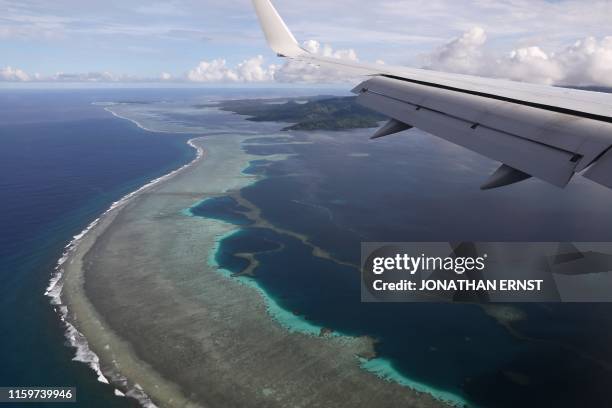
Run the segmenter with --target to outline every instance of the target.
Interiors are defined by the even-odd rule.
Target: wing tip
[[[285,57],[295,57],[307,53],[304,49],[300,47],[297,41],[270,0],[251,0],[259,20],[260,24],[270,48],[280,56]]]

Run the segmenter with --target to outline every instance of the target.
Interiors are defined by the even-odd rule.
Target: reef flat
[[[443,404],[430,396],[382,379],[361,368],[364,356],[373,356],[373,341],[367,337],[321,336],[288,331],[270,317],[268,306],[258,291],[218,271],[211,259],[221,240],[239,227],[214,219],[190,216],[184,212],[204,199],[234,193],[258,179],[242,172],[253,161],[262,157],[244,153],[243,144],[250,136],[222,135],[196,139],[191,142],[205,152],[204,156],[176,174],[143,190],[104,215],[81,240],[65,263],[63,299],[71,313],[66,317],[88,340],[90,349],[99,356],[101,372],[124,392],[140,390],[150,398],[148,403],[166,407],[204,406],[219,407],[318,407],[370,407],[435,407]],[[284,155],[269,155],[266,160],[285,159]]]

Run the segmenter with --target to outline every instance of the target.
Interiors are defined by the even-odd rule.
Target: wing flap
[[[610,149],[595,163],[584,173],[584,176],[600,184],[609,188],[612,188],[612,149]]]

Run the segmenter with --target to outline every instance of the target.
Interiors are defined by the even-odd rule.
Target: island
[[[275,122],[291,123],[293,124],[282,129],[283,131],[296,130],[308,131],[319,130],[335,131],[364,128],[373,128],[379,126],[380,122],[388,119],[384,116],[358,104],[356,97],[335,97],[322,95],[308,98],[271,99],[250,99],[222,101],[219,106],[221,110],[247,116],[247,120],[257,122]]]

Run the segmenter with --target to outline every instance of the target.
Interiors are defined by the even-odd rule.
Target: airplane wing
[[[612,94],[585,91],[425,70],[374,64],[366,64],[313,54],[301,47],[269,0],[252,0],[268,44],[279,56],[340,70],[350,75],[361,75],[368,77],[353,90],[359,103],[389,117],[390,121],[372,137],[377,138],[415,127],[500,162],[500,166],[480,188],[487,189],[509,185],[533,176],[560,187],[565,187],[576,173],[612,189]]]

